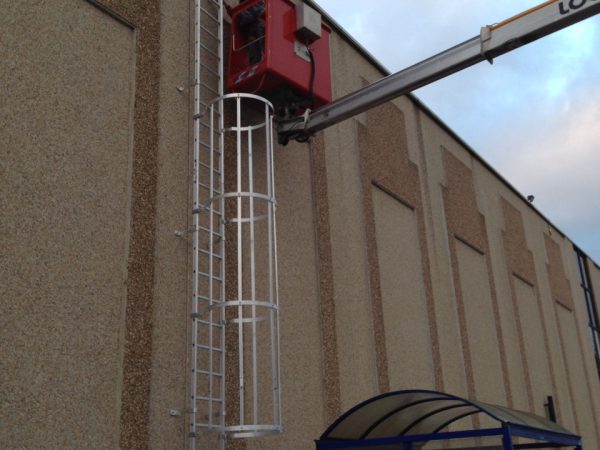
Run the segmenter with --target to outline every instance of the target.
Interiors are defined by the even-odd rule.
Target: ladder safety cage
[[[190,449],[224,449],[226,440],[261,436],[281,432],[279,348],[279,307],[278,303],[275,187],[273,157],[273,107],[266,99],[250,94],[224,94],[223,79],[223,18],[224,8],[222,0],[195,0],[195,13],[193,161],[193,234],[190,371],[188,431]],[[226,260],[226,244],[230,261]]]
[[[227,395],[233,399],[227,410],[227,422],[222,432],[230,439],[257,437],[281,432],[281,409],[279,349],[279,314],[277,264],[276,211],[273,147],[273,105],[265,99],[253,94],[236,93],[226,95],[213,103],[211,109],[221,102],[225,112],[225,127],[219,131],[227,145],[225,150],[229,154],[227,167],[235,168],[235,174],[228,177],[227,187],[236,189],[221,195],[225,202],[225,233],[235,250],[228,253],[236,260],[228,262],[226,301],[221,305],[224,309],[228,376]]]

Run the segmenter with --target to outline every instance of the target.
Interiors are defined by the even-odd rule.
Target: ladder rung
[[[198,369],[197,373],[209,376],[211,375],[213,376],[222,377],[222,374],[217,372],[213,372],[213,373],[207,371],[199,370]]]
[[[208,123],[202,122],[201,118],[202,119],[206,117],[208,120],[208,115],[200,114],[193,116],[193,120],[198,120],[201,125],[205,128],[210,129],[210,127]],[[219,136],[219,132],[217,126],[215,126],[214,134]],[[200,102],[201,105],[206,106],[206,105]]]
[[[202,162],[199,162],[199,165],[207,169],[207,170],[211,170],[210,166],[209,165]],[[214,169],[212,170],[220,176],[221,174],[221,172],[216,169]]]
[[[196,421],[194,426],[196,427],[194,428],[205,428],[214,430],[222,428],[220,427],[222,426],[216,423],[209,424],[204,422]],[[191,433],[190,432],[189,437],[194,437],[198,438],[202,435],[199,433]],[[195,411],[198,413],[201,411]],[[218,413],[218,411],[214,413]]]
[[[198,251],[210,257],[211,256],[217,259],[221,260],[222,258],[223,257],[215,253],[212,253],[212,254],[208,251],[201,249]]]
[[[199,230],[206,231],[204,232],[210,233],[214,236],[221,238],[222,236],[222,235],[214,231],[214,229],[211,233],[211,230],[207,228],[202,226],[198,226]],[[215,212],[214,213],[215,215],[219,215]]]
[[[210,145],[205,143],[205,142],[200,141],[200,145],[205,148],[209,150],[211,149]],[[220,152],[216,150],[214,150],[215,153],[220,155]]]
[[[199,186],[207,190],[211,190],[211,187],[202,183],[198,183]],[[216,195],[220,195],[222,193],[218,190],[213,188],[212,190]]]
[[[201,295],[197,295],[197,298],[201,300],[203,300],[207,302],[211,302],[215,304],[223,303],[219,300],[214,298],[210,298],[206,296]]]
[[[201,66],[200,67],[204,69],[209,73],[218,78],[221,78],[219,73],[212,69],[206,66],[201,64]]]
[[[213,276],[211,278],[210,274],[209,274],[202,272],[198,271],[198,275],[203,276],[205,277],[213,280],[220,283],[223,280],[219,277]]]
[[[219,95],[219,92],[216,90],[212,88],[204,83],[201,82],[200,85],[208,90],[212,92],[216,95]],[[215,112],[216,115],[221,115],[217,112]]]
[[[217,23],[219,23],[219,19],[211,13],[205,9],[201,6],[200,5],[200,10],[203,12],[214,21]]]
[[[221,399],[208,397],[200,396],[195,398],[197,398],[197,400],[208,401],[216,402],[220,403],[224,401]]]
[[[202,212],[209,212],[216,215],[216,216],[221,217],[223,216],[222,212],[212,209],[201,206],[196,208],[192,209],[192,214],[198,214]],[[203,228],[202,228],[203,230],[207,231],[209,231]]]
[[[201,146],[209,150],[211,149],[211,146],[205,142],[201,141],[199,142],[200,146]],[[219,154],[221,153],[215,150],[216,153]]]
[[[208,118],[209,118],[210,115],[206,113],[198,113],[193,116],[193,120],[199,120],[205,117]],[[215,111],[214,115],[218,118],[220,117],[220,112],[216,111]],[[198,103],[206,109],[207,109],[207,105],[204,103],[200,102]]]
[[[200,26],[200,30],[205,32],[208,35],[218,42],[220,41],[219,37],[205,27],[204,26]]]
[[[212,326],[216,328],[223,328],[223,325],[215,323],[211,323],[211,322],[200,319],[196,319],[197,322],[202,324],[205,325]]]
[[[211,127],[209,125],[202,122],[200,122],[200,125],[205,128],[210,130]],[[214,134],[219,135],[218,131],[214,131]]]
[[[218,59],[220,61],[221,59],[219,55],[214,51],[202,43],[200,43],[200,47],[202,48],[214,57]]]
[[[213,351],[220,353],[222,352],[222,349],[220,348],[215,347],[211,347],[201,344],[196,344],[197,347],[201,348],[206,350]]]
[[[193,117],[196,118],[209,117],[209,114],[200,114],[200,115]],[[208,105],[202,102],[199,102],[201,107],[208,109]],[[216,111],[215,110],[214,115],[218,117],[216,118],[220,117],[220,112]]]
[[[214,210],[210,210],[211,213],[214,214],[219,217],[221,217],[224,215],[221,212],[213,209]],[[210,211],[205,209],[204,211],[206,212]],[[205,231],[209,231],[203,228],[201,228]]]

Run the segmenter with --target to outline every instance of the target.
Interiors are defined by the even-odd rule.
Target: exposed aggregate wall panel
[[[552,395],[553,392],[548,361],[548,355],[545,349],[545,340],[542,322],[537,305],[535,288],[514,275],[514,285],[517,304],[517,312],[524,324],[523,331],[525,356],[528,361],[529,372],[532,380],[532,392],[534,413],[544,416],[545,412],[543,406],[548,395]]]
[[[433,297],[435,306],[436,323],[439,337],[439,350],[441,361],[442,384],[445,391],[460,395],[467,395],[467,386],[463,352],[453,279],[449,241],[444,205],[442,187],[445,182],[445,171],[443,159],[443,148],[457,147],[434,121],[423,113],[419,113],[423,142],[423,152],[427,177],[425,181],[430,200],[430,210],[426,213],[431,215],[431,222],[433,227],[432,240],[429,245],[433,250],[431,261]]]
[[[86,1],[58,0],[51,2],[4,2],[0,19],[2,37],[0,75],[2,87],[0,106],[1,163],[2,257],[2,298],[11,300],[2,303],[1,354],[6,365],[2,383],[3,418],[0,440],[6,448],[118,448],[119,418],[126,273],[128,255],[133,127],[132,121],[135,63],[135,35],[132,29]]]
[[[528,399],[525,369],[522,363],[516,314],[514,305],[511,299],[511,281],[512,275],[507,270],[507,264],[504,251],[504,245],[502,228],[503,218],[500,193],[506,190],[495,178],[489,176],[487,170],[478,163],[473,164],[473,173],[478,185],[478,193],[480,200],[478,204],[486,218],[485,222],[490,255],[489,259],[492,270],[498,303],[499,322],[502,329],[503,342],[507,361],[507,378],[506,382],[510,384],[512,406],[517,409],[528,410]]]
[[[190,120],[189,87],[192,83],[188,70],[189,66],[189,34],[184,32],[184,25],[190,23],[188,0],[165,0],[161,5],[160,92],[159,128],[160,132],[157,166],[156,234],[154,291],[155,295],[152,336],[153,347],[149,407],[149,448],[159,449],[170,448],[183,448],[187,443],[185,422],[186,416],[188,369],[186,363],[189,352],[188,339],[190,287],[188,261],[188,239],[175,236],[175,232],[187,230],[191,227],[191,218],[187,217],[190,208],[188,192],[192,181],[187,175],[190,164],[188,154],[189,143],[188,124]],[[182,415],[171,417],[170,410],[178,410]],[[176,86],[184,86],[184,92],[177,92]]]
[[[324,131],[331,241],[334,293],[336,313],[336,329],[340,375],[341,406],[343,411],[378,392],[371,304],[368,287],[368,270],[366,262],[366,245],[364,228],[359,153],[356,140],[357,130],[352,119]],[[370,79],[378,77],[378,73],[339,37],[332,37],[331,45],[334,97],[338,97],[359,88],[366,73]]]
[[[435,385],[435,374],[431,350],[432,345],[427,311],[418,232],[415,212],[377,187],[372,187],[375,217],[384,318],[390,387],[391,390],[408,389],[433,389]]]
[[[506,404],[506,393],[503,381],[502,367],[500,362],[499,343],[494,332],[496,325],[493,309],[491,293],[485,256],[457,239],[457,250],[458,268],[463,297],[470,348],[473,356],[472,360],[475,392],[477,399],[494,404]]]

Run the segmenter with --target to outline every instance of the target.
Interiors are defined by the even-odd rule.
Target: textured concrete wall
[[[360,165],[357,146],[355,124],[350,120],[337,127],[324,131],[324,160],[327,178],[329,222],[331,238],[333,292],[335,304],[339,370],[339,383],[341,395],[341,409],[345,410],[357,402],[378,392],[377,386],[376,355],[374,351],[374,339],[370,296],[368,290],[368,274],[364,228],[361,205]],[[334,94],[337,98],[361,86],[365,70],[372,78],[374,70],[367,64],[360,62],[357,53],[336,35],[332,40],[332,75]],[[343,77],[340,72],[352,67],[352,72]]]
[[[377,231],[378,262],[381,284],[383,321],[385,329],[386,352],[388,360],[390,390],[424,388],[431,389],[435,384],[435,373],[432,352],[432,342],[427,311],[427,304],[421,267],[421,259],[417,221],[415,211],[377,187],[373,186],[374,217]]]
[[[189,72],[190,50],[190,35],[185,27],[190,23],[191,6],[189,0],[164,0],[159,3],[161,8],[159,110],[158,120],[160,132],[157,156],[156,235],[154,270],[154,310],[152,316],[152,348],[148,427],[148,447],[158,449],[186,447],[185,411],[187,407],[187,362],[189,355],[188,339],[190,282],[188,240],[176,237],[174,232],[188,230],[191,226],[189,212],[191,201],[189,196],[190,182],[188,176],[190,164],[189,124],[191,120],[190,95],[192,88],[192,76]],[[170,410],[178,410],[181,416],[170,416]],[[178,92],[177,87],[184,87],[184,92]]]
[[[21,448],[146,447],[148,440],[147,431],[153,276],[154,237],[158,91],[158,10],[154,1],[134,2],[66,0],[54,2],[3,3],[1,16],[3,41],[2,85],[6,87],[2,104],[2,176],[3,247],[11,250],[2,256],[3,297],[13,301],[3,303],[3,344],[9,335],[21,344],[2,352],[10,366],[3,385],[3,417],[13,417],[2,429],[4,446]]]
[[[499,341],[494,333],[489,331],[495,330],[496,324],[485,256],[476,250],[460,241],[457,241],[457,259],[463,300],[465,307],[465,314],[466,330],[470,344],[470,352],[473,369],[473,378],[475,398],[495,404],[506,404],[507,400],[504,383],[503,383]]]
[[[0,21],[2,37],[0,75],[1,83],[0,118],[2,243],[0,352],[4,366],[2,378],[2,422],[0,439],[4,448],[113,448],[118,447],[125,304],[131,211],[134,76],[136,59],[134,30],[86,1],[58,0],[54,2],[2,2]]]
[[[191,263],[189,241],[175,237],[174,231],[190,229],[192,47],[193,3],[187,0],[119,1],[60,0],[17,7],[3,3],[0,24],[11,40],[3,47],[1,120],[2,294],[1,352],[6,376],[0,381],[3,423],[0,438],[7,448],[119,448],[186,448],[189,401],[189,307]],[[599,447],[600,391],[572,245],[418,104],[406,96],[315,135],[310,143],[276,147],[282,386],[284,434],[227,444],[230,449],[306,449],[341,412],[374,395],[393,389],[423,388],[444,390],[543,414],[546,395],[554,395],[561,423],[584,435],[587,448]],[[334,33],[331,40],[334,96],[338,98],[382,76],[378,69],[344,38]],[[600,295],[600,268],[589,264],[594,290]],[[214,448],[215,439],[199,439],[200,448]],[[235,407],[232,387],[228,400]]]

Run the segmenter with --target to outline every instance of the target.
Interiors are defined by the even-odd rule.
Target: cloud
[[[600,87],[592,90],[586,89],[573,93],[565,105],[537,127],[531,129],[527,123],[517,124],[511,132],[503,135],[495,134],[498,158],[495,165],[501,173],[509,173],[511,181],[523,194],[535,194],[535,206],[575,240],[587,241],[593,236],[597,236],[600,222],[600,179],[597,174],[600,167]]]

